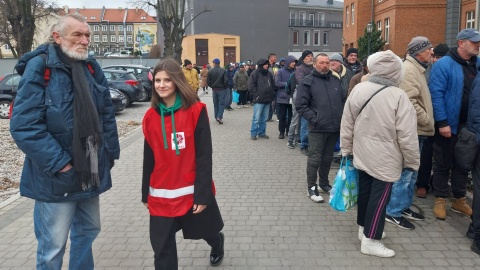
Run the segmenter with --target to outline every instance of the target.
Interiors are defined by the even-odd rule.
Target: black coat
[[[276,87],[274,81],[273,75],[269,71],[262,75],[261,68],[259,68],[252,72],[252,73],[248,80],[248,88],[249,92],[253,94],[253,103],[271,103],[274,99]]]
[[[312,74],[306,75],[297,88],[297,97],[295,101],[295,105],[297,112],[309,122],[309,132],[320,132],[331,133],[340,131],[340,125],[343,111],[343,107],[347,96],[342,90],[342,87],[339,79],[332,75],[331,70],[326,74],[321,74],[314,70]]]

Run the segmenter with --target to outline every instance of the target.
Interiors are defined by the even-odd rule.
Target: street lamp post
[[[372,29],[373,27],[372,22],[369,22],[367,25],[368,40],[367,55],[368,56],[370,55],[371,39],[371,34],[373,29]]]

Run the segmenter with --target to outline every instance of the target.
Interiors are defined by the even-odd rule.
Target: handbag
[[[346,157],[342,157],[340,168],[335,178],[330,194],[329,203],[332,208],[337,211],[344,212],[356,205],[358,197],[358,182],[359,178],[357,169],[353,165],[351,160]]]
[[[239,101],[239,94],[235,89],[232,94],[232,100],[234,103],[238,103]]]

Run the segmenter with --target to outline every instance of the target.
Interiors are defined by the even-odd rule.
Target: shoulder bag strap
[[[360,115],[363,110],[365,107],[370,101],[373,97],[381,91],[388,87],[389,86],[385,86],[375,92],[365,103],[361,108],[359,112],[357,116],[357,118],[359,114]]]

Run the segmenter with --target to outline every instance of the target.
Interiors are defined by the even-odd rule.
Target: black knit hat
[[[445,56],[448,52],[450,48],[445,44],[438,44],[433,50],[434,57],[435,56],[441,56],[441,57]]]
[[[313,57],[313,52],[309,50],[304,50],[302,53],[301,59],[305,59],[305,57],[311,54]]]
[[[354,53],[358,55],[358,49],[356,48],[351,47],[353,48],[349,48],[346,53],[346,57],[347,57],[352,53]]]
[[[192,62],[190,60],[186,59],[184,61],[184,65],[185,67],[192,64]]]

